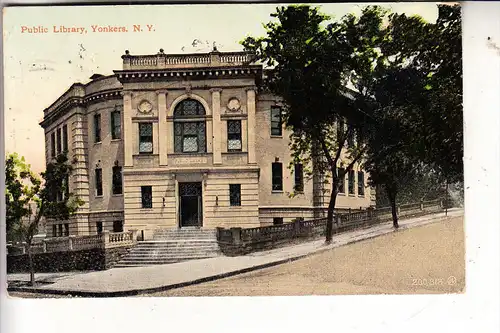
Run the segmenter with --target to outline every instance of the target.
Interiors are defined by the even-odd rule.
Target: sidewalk
[[[284,263],[296,260],[312,254],[333,249],[340,246],[394,232],[392,222],[367,228],[335,235],[332,244],[325,246],[323,239],[277,249],[236,257],[220,257],[169,264],[141,267],[116,268],[104,271],[90,272],[42,273],[36,274],[37,281],[47,283],[36,287],[9,287],[8,291],[17,291],[92,297],[110,297],[136,295],[146,293],[162,291],[214,280]],[[399,230],[402,230],[439,221],[446,219],[444,212],[426,216],[401,220]],[[28,280],[29,274],[8,274],[7,278],[9,282]],[[447,217],[454,217],[463,216],[463,209],[450,209]]]

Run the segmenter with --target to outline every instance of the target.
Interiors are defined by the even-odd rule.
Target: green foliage
[[[330,199],[328,219],[330,224],[336,197],[339,176],[337,166],[343,167],[346,173],[358,160],[370,174],[370,184],[383,185],[394,204],[400,185],[430,169],[448,179],[459,179],[462,173],[462,88],[460,8],[439,4],[439,18],[435,24],[427,23],[420,17],[392,13],[378,6],[366,6],[359,17],[351,14],[336,22],[326,24],[328,17],[315,8],[308,6],[279,7],[272,16],[275,20],[265,25],[267,35],[259,38],[247,37],[242,43],[246,50],[253,52],[266,69],[266,74],[260,88],[283,98],[285,124],[291,132],[290,137],[293,163],[303,163],[310,179],[312,174],[331,177],[333,185]],[[347,144],[353,133],[357,138],[354,144]],[[337,127],[345,121],[347,128]],[[345,87],[354,87],[353,92]]]
[[[83,203],[78,197],[69,192],[68,181],[73,168],[66,154],[60,154],[57,158],[47,165],[46,171],[41,174],[41,179],[33,172],[25,161],[24,157],[20,157],[15,153],[8,155],[6,162],[6,214],[8,239],[12,241],[24,240],[29,246],[33,238],[38,232],[39,223],[42,218],[52,218],[62,220],[68,219]]]
[[[8,241],[18,241],[21,235],[19,229],[23,219],[33,214],[31,203],[38,201],[38,195],[41,185],[41,181],[37,175],[30,170],[30,165],[26,163],[24,157],[20,157],[17,153],[13,153],[6,157],[5,166],[5,170],[6,176],[5,180],[6,190],[5,194],[6,206],[6,232]]]
[[[334,22],[324,27],[326,21],[329,17],[319,12],[317,8],[306,6],[278,7],[276,12],[271,16],[278,19],[265,25],[267,36],[258,38],[247,37],[242,43],[246,50],[253,52],[258,60],[266,67],[266,76],[260,88],[281,97],[284,103],[283,113],[287,128],[291,130],[290,139],[293,160],[291,164],[302,163],[309,177],[313,172],[336,178],[337,164],[343,151],[352,161],[358,160],[362,154],[361,144],[347,148],[345,144],[348,136],[364,121],[364,114],[360,111],[361,99],[354,99],[347,96],[349,92],[344,86],[346,77],[358,63],[352,61],[352,54],[361,47],[363,43],[354,43],[346,38],[347,24]],[[344,131],[338,133],[336,123],[341,119],[351,126]],[[350,31],[352,35],[360,31]],[[369,53],[365,49],[364,56]]]

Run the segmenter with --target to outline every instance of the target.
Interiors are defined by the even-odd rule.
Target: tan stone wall
[[[124,162],[123,151],[123,139],[117,139],[113,140],[111,134],[111,112],[116,109],[120,111],[122,110],[121,100],[109,100],[98,103],[89,106],[87,112],[87,123],[88,143],[89,191],[90,211],[123,210],[123,194],[112,194],[112,169],[117,160],[119,166],[123,166]],[[101,115],[101,142],[96,143],[94,139],[94,116],[97,112]],[[96,188],[95,171],[96,167],[102,168],[102,178],[103,196],[96,196]],[[122,136],[127,133],[122,133]]]
[[[103,100],[76,109],[80,114],[74,112],[68,114],[46,129],[46,157],[50,152],[50,132],[64,122],[68,122],[70,153],[80,158],[71,187],[87,202],[72,227],[76,234],[94,233],[97,220],[111,223],[116,214],[124,213],[125,229],[146,230],[146,237],[150,238],[155,228],[174,228],[178,226],[178,183],[184,181],[201,181],[203,185],[203,226],[207,228],[221,227],[253,227],[272,223],[272,217],[283,217],[286,223],[297,217],[313,218],[313,180],[304,177],[304,192],[292,197],[294,182],[293,168],[289,169],[290,158],[288,132],[283,130],[283,137],[272,137],[270,133],[270,107],[278,103],[278,99],[268,94],[257,94],[254,105],[254,92],[248,89],[256,85],[253,78],[231,78],[204,80],[184,80],[174,81],[169,77],[145,82],[125,83],[123,99]],[[172,113],[177,103],[189,97],[199,100],[206,108],[207,154],[174,154]],[[242,152],[227,152],[227,120],[242,120]],[[139,122],[153,122],[153,155],[139,155]],[[370,190],[366,188],[364,196],[338,195],[337,208],[351,208],[368,207],[373,200]],[[121,84],[114,75],[97,79],[85,86],[86,97],[110,89],[120,88]],[[110,115],[116,107],[122,112],[122,140],[111,140]],[[112,195],[112,170],[116,160],[123,169],[123,195]],[[283,191],[273,193],[271,165],[277,160],[283,164]],[[141,202],[141,186],[153,186],[153,209],[143,209]],[[241,206],[231,207],[229,203],[229,184],[241,184]],[[103,171],[103,197],[96,197],[95,172],[96,165]],[[101,115],[101,143],[94,143],[94,115],[98,111]],[[232,112],[226,107],[231,98],[238,98],[241,109]],[[151,113],[138,112],[138,105],[146,99],[152,106]],[[82,87],[78,86],[68,94],[82,96]]]
[[[249,172],[241,171],[229,172],[225,171],[209,173],[207,179],[204,189],[204,224],[207,228],[224,227],[228,228],[233,227],[240,227],[247,228],[259,226],[258,193],[258,175],[256,171]],[[241,184],[241,206],[230,206],[229,191],[229,184]]]
[[[290,207],[305,206],[312,207],[313,197],[313,187],[312,180],[308,179],[304,176],[304,189],[303,193],[290,197],[293,191],[295,181],[294,176],[294,170],[289,168],[291,160],[289,145],[289,132],[283,129],[283,135],[279,137],[275,136],[271,136],[270,115],[271,106],[276,105],[277,99],[272,96],[267,94],[263,94],[258,97],[256,116],[256,146],[257,162],[260,168],[259,193],[259,201],[261,207],[275,207],[292,206]],[[272,163],[276,161],[282,163],[283,169],[283,191],[280,192],[272,191]]]
[[[141,230],[145,230],[145,237],[150,238],[154,229],[158,227],[167,228],[174,228],[177,226],[176,219],[176,200],[175,179],[165,171],[157,170],[149,172],[147,171],[140,172],[136,170],[126,169],[124,172],[124,206],[125,230],[136,229]],[[141,186],[152,186],[152,208],[142,208],[141,191]],[[165,204],[163,204],[163,198],[165,198]]]

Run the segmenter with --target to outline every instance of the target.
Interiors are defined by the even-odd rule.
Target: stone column
[[[166,103],[167,91],[163,90],[164,91],[157,91],[158,99],[158,115],[159,119],[158,126],[158,134],[159,156],[159,162],[160,166],[166,166],[168,163],[168,142],[171,138],[172,133],[169,133],[167,126],[167,105]]]
[[[255,87],[250,87],[252,88],[247,89],[247,124],[248,128],[247,132],[248,138],[248,164],[256,164],[256,155],[255,148],[256,142],[255,136],[256,126],[256,102],[255,97],[256,99]]]
[[[221,135],[222,127],[221,129],[220,110],[220,97],[221,89],[215,88],[210,90],[212,94],[212,119],[213,149],[212,147],[213,155],[213,164],[222,164],[221,149]],[[206,138],[209,140],[211,138]]]
[[[123,99],[123,122],[124,126],[123,130],[124,148],[124,167],[133,167],[133,144],[132,140],[133,136],[132,110],[132,92],[128,91],[122,91]]]

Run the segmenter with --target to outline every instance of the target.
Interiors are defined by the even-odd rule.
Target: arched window
[[[201,153],[206,152],[206,135],[205,110],[202,104],[196,100],[192,99],[186,99],[181,102],[175,107],[174,114],[174,151],[177,153]]]

